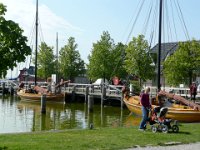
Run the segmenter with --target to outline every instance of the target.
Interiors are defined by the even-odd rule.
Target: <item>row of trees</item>
[[[63,47],[61,49],[59,53],[59,57],[58,58],[53,53],[53,47],[48,46],[47,44],[43,42],[39,47],[38,58],[38,76],[46,79],[52,75],[50,74],[56,74],[61,77],[61,76],[72,80],[73,82],[74,77],[76,77],[80,75],[85,74],[85,67],[84,62],[80,57],[79,51],[77,50],[77,46],[79,46],[75,43],[75,39],[72,37],[71,36],[68,40],[67,44]]]
[[[86,73],[89,78],[94,81],[99,78],[103,78],[110,79],[114,76],[118,76],[122,78],[127,79],[127,75],[133,75],[140,79],[140,85],[145,81],[149,79],[151,80],[156,74],[156,58],[157,56],[150,53],[151,52],[148,43],[143,35],[139,35],[138,37],[133,37],[131,41],[126,45],[119,43],[115,44],[113,40],[108,32],[103,32],[99,41],[93,43],[93,47],[91,53],[88,57],[89,61],[89,64],[86,64],[87,71],[86,71],[83,59],[82,61],[79,53],[76,49],[78,45],[75,43],[75,39],[71,36],[68,40],[68,43],[61,49],[59,58],[60,74],[65,77],[72,79],[75,77]],[[163,63],[162,61],[163,69],[163,75],[169,85],[178,85],[181,83],[190,84],[200,73],[200,42],[193,39],[192,41],[180,42],[178,48],[173,55],[167,57]],[[46,48],[41,46],[41,50],[39,53],[39,64],[41,64],[40,71],[42,77],[48,77],[54,71],[57,69],[46,65],[56,66],[55,61],[50,61],[49,59],[53,60],[53,48],[51,48],[46,45]],[[47,55],[50,48],[51,50],[51,56]],[[40,57],[40,55],[44,50],[44,57]],[[46,70],[46,75],[42,74]],[[46,60],[46,63],[41,63]]]
[[[104,77],[108,79],[110,79],[114,76],[118,76],[122,78],[126,78],[127,80],[127,76],[131,74],[132,75],[137,76],[140,80],[141,81],[145,81],[152,78],[154,71],[154,66],[152,66],[153,61],[152,60],[149,54],[149,46],[147,41],[145,40],[143,35],[139,35],[137,38],[133,37],[132,41],[130,41],[128,45],[125,45],[121,43],[115,44],[113,39],[111,38],[109,33],[107,32],[103,32],[103,33],[100,40],[93,44],[93,49],[92,47],[91,55],[87,58],[89,58],[89,63],[87,66],[88,72],[87,72],[89,77],[93,80]]]
[[[48,46],[46,43],[40,43],[38,55],[38,76],[44,78],[48,77],[54,73],[71,80],[78,76],[87,74],[87,77],[92,80],[96,80],[98,78],[105,78],[110,79],[114,76],[118,76],[125,79],[129,75],[133,75],[140,79],[140,83],[149,79],[151,80],[155,75],[156,59],[151,54],[149,45],[144,36],[140,35],[137,37],[133,37],[131,41],[127,45],[120,43],[115,44],[109,33],[106,30],[101,36],[100,40],[93,44],[91,53],[88,57],[89,63],[85,64],[81,58],[78,50],[78,45],[75,41],[75,37],[70,37],[65,45],[61,49],[59,52],[59,57],[54,56],[53,51],[53,47]],[[22,35],[23,31],[17,24],[12,21],[7,21],[3,16],[6,11],[6,7],[2,4],[0,4],[0,54],[1,58],[0,65],[0,75],[5,76],[7,70],[16,66],[18,62],[24,62],[26,56],[31,54],[31,50],[29,46],[26,45],[27,39],[26,37]],[[186,81],[191,82],[193,77],[198,75],[200,70],[200,43],[195,40],[180,43],[177,51],[163,62],[163,70],[165,78],[170,85],[177,85]]]
[[[80,57],[79,51],[77,50],[78,46],[75,42],[75,39],[72,37],[69,38],[67,44],[63,47],[61,49],[59,53],[58,62],[53,54],[53,47],[49,47],[46,43],[41,43],[38,54],[38,75],[43,78],[46,78],[50,76],[54,73],[57,73],[58,75],[66,78],[72,80],[77,76],[87,74],[87,77],[94,81],[99,78],[103,78],[110,79],[114,76],[117,76],[122,78],[126,78],[130,74],[138,77],[141,81],[145,81],[152,78],[154,74],[154,66],[152,66],[153,61],[152,60],[149,53],[149,46],[147,41],[145,40],[143,35],[140,35],[136,38],[134,37],[131,42],[127,45],[120,43],[115,44],[113,40],[108,32],[103,32],[102,36],[101,36],[100,40],[95,43],[93,43],[93,47],[90,55],[88,57],[90,63],[85,65],[84,61]],[[88,70],[86,72],[85,66]]]

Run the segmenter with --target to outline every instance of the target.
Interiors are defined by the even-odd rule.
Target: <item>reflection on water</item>
[[[26,132],[30,132],[46,130],[54,130],[77,129],[84,129],[88,128],[91,123],[94,125],[94,128],[108,127],[129,126],[138,125],[141,117],[137,117],[132,114],[126,109],[121,110],[119,107],[104,106],[102,109],[100,105],[94,105],[93,112],[89,112],[87,108],[87,104],[81,103],[68,103],[64,104],[60,103],[46,103],[46,114],[41,114],[41,108],[40,103],[20,101],[17,96],[4,96],[0,95],[0,133]]]

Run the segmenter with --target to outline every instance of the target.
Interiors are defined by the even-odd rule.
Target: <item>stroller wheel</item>
[[[164,133],[168,133],[169,130],[167,125],[162,125],[162,132]]]
[[[158,129],[156,126],[152,126],[151,129],[153,133],[156,133]]]
[[[179,131],[179,127],[176,125],[172,125],[172,130],[174,133],[178,133]]]

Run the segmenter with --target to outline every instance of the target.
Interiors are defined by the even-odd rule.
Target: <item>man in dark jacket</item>
[[[197,92],[197,87],[195,83],[194,81],[190,87],[190,90],[191,100],[194,100],[194,103],[196,98]]]

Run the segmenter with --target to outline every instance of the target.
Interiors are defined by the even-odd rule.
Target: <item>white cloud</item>
[[[57,15],[48,8],[48,6],[39,3],[39,29],[38,27],[39,33],[39,42],[45,42],[50,46],[54,46],[55,48],[56,42],[56,35],[57,31],[59,34],[59,38],[63,41],[59,41],[59,47],[63,46],[67,40],[67,35],[73,36],[82,34],[83,30],[73,25],[63,18]],[[36,0],[0,0],[0,3],[2,3],[7,6],[7,11],[4,17],[8,20],[12,20],[17,23],[18,23],[20,27],[24,30],[24,35],[28,37],[29,43],[28,43],[31,47],[34,46],[35,40],[35,36],[34,29],[35,25],[36,7]],[[17,70],[16,75],[13,76],[16,76],[19,74],[17,72],[21,69],[25,67],[28,67],[29,61],[29,57],[26,62],[23,64],[19,64],[18,68],[13,69]],[[8,71],[8,75],[6,76],[10,77],[10,71]]]
[[[65,37],[65,35],[75,35],[80,34],[84,31],[83,30],[69,23],[68,21],[61,17],[56,15],[55,13],[50,10],[47,6],[43,4],[39,4],[39,32],[42,33],[43,37],[38,38],[44,40],[48,45],[53,46],[55,45],[56,32],[58,32],[60,37]],[[18,23],[20,27],[24,30],[24,35],[28,37],[29,41],[32,40],[30,36],[32,33],[34,29],[34,25],[36,13],[36,1],[34,0],[0,0],[3,4],[7,6],[7,10],[6,15],[5,14],[6,19],[12,20],[17,23]],[[45,37],[44,38],[44,39],[41,38]]]

